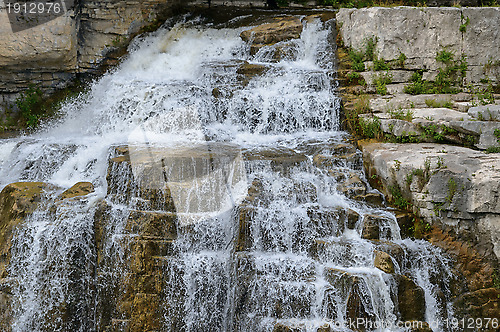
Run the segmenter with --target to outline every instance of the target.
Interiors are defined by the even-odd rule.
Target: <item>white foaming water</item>
[[[67,201],[61,205],[43,204],[18,230],[14,240],[9,274],[19,282],[14,288],[15,308],[13,331],[98,330],[113,318],[105,313],[116,299],[111,295],[128,271],[123,244],[137,236],[126,229],[128,217],[144,203],[139,197],[128,198],[127,188],[118,186],[110,196],[110,181],[131,176],[126,170],[111,165],[107,179],[108,159],[117,156],[114,146],[128,146],[133,176],[155,190],[167,183],[178,215],[178,232],[173,254],[163,257],[169,262],[164,270],[164,287],[161,291],[162,331],[272,331],[276,324],[290,324],[312,332],[322,325],[347,322],[355,313],[373,321],[396,322],[399,318],[395,278],[373,267],[374,250],[401,250],[405,258],[393,257],[397,273],[409,273],[425,292],[427,322],[452,315],[438,296],[430,269],[439,269],[442,289],[451,274],[440,252],[426,243],[401,240],[398,224],[391,212],[349,199],[338,187],[353,174],[365,181],[357,152],[348,163],[335,148],[345,144],[346,133],[339,131],[340,102],[336,90],[331,23],[317,19],[305,24],[301,37],[288,43],[289,53],[279,61],[274,58],[275,47],[266,46],[254,55],[238,35],[245,29],[210,28],[198,22],[180,23],[133,42],[130,55],[118,68],[92,85],[89,92],[63,107],[65,118],[34,135],[0,141],[0,187],[15,181],[44,181],[65,189],[80,181],[92,182],[97,191],[83,200]],[[376,215],[384,221],[379,242],[362,239],[363,224],[368,215]],[[246,77],[237,70],[246,62],[266,67],[262,76]],[[95,227],[105,217],[106,225],[100,225],[101,247],[97,249],[94,239]],[[319,167],[315,156],[329,157],[336,162],[328,167]],[[347,210],[361,217],[348,226]],[[249,186],[255,197],[245,199]],[[423,254],[439,257],[427,261]],[[157,205],[150,211],[163,212]]]

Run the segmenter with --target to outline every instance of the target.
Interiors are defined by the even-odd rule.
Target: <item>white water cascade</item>
[[[197,19],[168,24],[155,33],[135,39],[124,62],[90,86],[88,91],[62,107],[63,118],[28,136],[0,140],[0,188],[17,181],[37,181],[49,183],[55,188],[51,198],[40,203],[37,210],[15,230],[8,276],[14,279],[12,331],[93,331],[144,330],[134,326],[141,298],[153,299],[157,331],[282,331],[279,326],[289,326],[301,331],[319,331],[329,325],[332,331],[352,331],[349,321],[358,318],[387,325],[372,330],[404,331],[395,325],[402,318],[398,298],[398,276],[406,275],[425,293],[425,319],[429,324],[453,316],[449,301],[450,268],[441,251],[424,241],[402,239],[395,217],[388,208],[355,199],[340,188],[356,176],[375,197],[379,193],[369,187],[363,173],[360,153],[349,142],[349,135],[340,129],[340,101],[337,91],[333,21],[305,20],[301,38],[264,47],[254,55],[238,35],[249,26],[238,27],[241,17],[217,26]],[[176,230],[158,230],[173,237],[163,240],[140,238],[139,243],[154,243],[161,247],[155,254],[155,290],[134,296],[130,309],[121,311],[115,307],[129,293],[121,288],[128,277],[146,275],[135,271],[129,253],[139,234],[129,225],[134,215],[174,216]],[[53,203],[61,192],[79,182],[91,182],[96,190],[82,199]],[[385,273],[374,266],[375,251],[390,253],[396,273]],[[378,239],[369,239],[362,234],[369,219],[379,220]],[[245,63],[264,68],[259,75],[244,76],[239,69]],[[287,47],[291,51],[277,60],[274,56],[275,47]],[[445,326],[434,326],[434,331],[446,331]],[[117,163],[126,156],[129,163]],[[139,184],[130,190],[131,180]]]

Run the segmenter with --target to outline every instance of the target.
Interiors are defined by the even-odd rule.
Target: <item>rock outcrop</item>
[[[434,227],[427,237],[429,241],[441,247],[455,259],[457,269],[466,277],[469,290],[455,300],[455,305],[459,314],[466,312],[481,317],[493,313],[495,317],[499,314],[497,297],[500,292],[494,285],[500,257],[500,186],[500,156],[456,146],[429,143],[409,144],[380,143],[360,140],[359,144],[363,152],[365,167],[369,176],[378,181],[386,195],[393,200],[406,201],[416,215]]]
[[[13,102],[20,92],[33,84],[37,86],[43,91],[49,93],[66,86],[80,73],[94,72],[104,60],[108,59],[109,55],[126,46],[133,36],[140,32],[143,27],[159,24],[160,20],[166,18],[171,8],[179,4],[179,0],[165,0],[131,1],[125,0],[103,1],[93,1],[79,0],[63,15],[43,24],[24,30],[13,33],[7,15],[6,4],[2,3],[3,8],[0,8],[0,78],[0,109]]]
[[[455,8],[405,7],[387,8],[376,7],[359,9],[340,9],[337,15],[337,20],[341,37],[346,46],[359,50],[365,48],[367,39],[372,38],[376,40],[375,54],[379,57],[386,60],[397,60],[402,53],[406,56],[405,69],[423,69],[429,76],[436,75],[440,67],[436,60],[437,53],[444,49],[453,52],[457,60],[464,55],[468,64],[466,82],[477,83],[486,75],[497,84],[500,82],[500,35],[499,31],[500,9],[496,7],[472,8]]]

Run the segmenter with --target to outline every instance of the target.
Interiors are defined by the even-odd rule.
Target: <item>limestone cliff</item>
[[[110,54],[127,45],[131,38],[145,27],[153,25],[166,17],[174,7],[180,4],[180,0],[150,0],[142,1],[114,0],[100,1],[78,0],[62,15],[46,23],[18,32],[12,32],[5,5],[0,10],[0,109],[17,97],[19,92],[24,90],[31,84],[35,84],[45,91],[51,92],[67,85],[80,73],[93,72]]]

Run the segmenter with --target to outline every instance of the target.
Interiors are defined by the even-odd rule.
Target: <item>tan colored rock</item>
[[[425,321],[425,294],[423,289],[417,285],[412,280],[407,277],[402,275],[397,275],[396,279],[398,283],[398,303],[402,321],[411,321],[415,320],[420,321]]]
[[[61,199],[65,199],[78,197],[87,195],[93,192],[94,192],[94,187],[92,183],[88,182],[79,182],[73,186],[62,193],[60,197]]]
[[[291,16],[279,17],[274,19],[275,22],[263,24],[251,29],[243,31],[239,36],[245,41],[252,41],[253,44],[258,44],[263,45],[274,44],[278,42],[299,38],[303,28],[302,22],[299,17]]]
[[[374,266],[387,273],[394,273],[395,269],[390,255],[386,253],[381,251],[375,250],[374,253]]]

